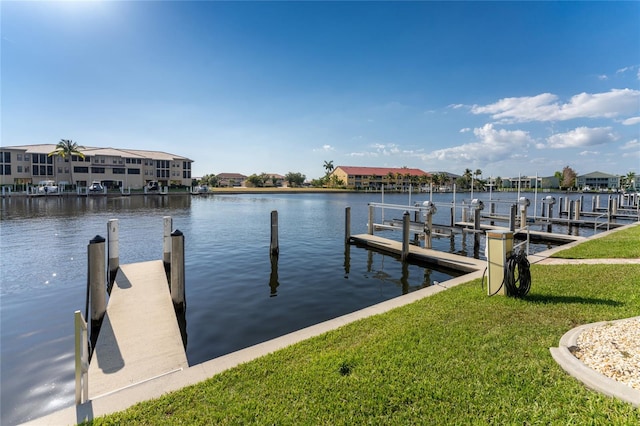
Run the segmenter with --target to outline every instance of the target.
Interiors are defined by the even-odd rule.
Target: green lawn
[[[563,333],[580,324],[640,315],[639,265],[570,265],[554,266],[532,265],[532,292],[523,300],[498,296],[487,297],[478,279],[384,314],[362,320],[232,369],[204,382],[135,406],[125,411],[94,420],[93,424],[233,424],[338,425],[369,424],[399,425],[416,424],[524,424],[619,425],[640,424],[640,409],[589,390],[565,373],[552,359],[548,347],[557,346]]]
[[[575,259],[608,258],[640,258],[640,223],[636,223],[635,225],[622,230],[616,231],[604,237],[587,241],[569,249],[558,252],[552,257]]]

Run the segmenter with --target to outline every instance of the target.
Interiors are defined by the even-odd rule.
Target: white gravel
[[[587,366],[610,378],[626,384],[635,389],[640,390],[640,317],[614,322],[589,328],[577,336],[577,347],[573,347],[572,353]]]

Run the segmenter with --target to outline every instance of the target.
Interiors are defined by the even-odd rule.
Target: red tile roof
[[[374,167],[341,166],[338,166],[333,170],[340,169],[349,175],[378,176],[387,176],[390,172],[395,174],[399,173],[403,175],[409,174],[411,176],[430,176],[430,174],[419,169],[413,168],[396,168]]]

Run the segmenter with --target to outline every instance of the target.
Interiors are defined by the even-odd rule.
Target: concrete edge
[[[578,336],[587,329],[603,325],[640,317],[632,317],[632,318],[610,321],[605,321],[578,326],[569,331],[562,336],[559,343],[559,347],[554,347],[550,348],[551,355],[563,370],[589,388],[596,391],[629,403],[635,407],[640,407],[640,391],[606,376],[590,368],[572,354],[569,348],[576,345]]]
[[[199,383],[227,370],[303,341],[365,318],[384,313],[396,308],[409,304],[459,285],[482,277],[484,271],[477,271],[402,295],[345,315],[289,333],[279,337],[175,372],[116,391],[77,406],[71,406],[22,424],[26,425],[53,426],[75,424],[108,414],[124,410],[140,402],[158,398],[165,394]]]
[[[601,238],[616,232],[630,228],[636,226],[640,226],[640,221],[639,221],[614,229],[596,234],[582,240],[576,241],[558,246],[535,254],[528,255],[529,260],[531,264],[540,262],[541,260],[552,257],[555,254],[561,251],[572,248],[585,242]]]

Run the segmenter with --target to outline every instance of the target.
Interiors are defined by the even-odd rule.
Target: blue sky
[[[310,179],[324,175],[324,161],[353,166],[414,167],[429,171],[448,171],[460,174],[467,168],[483,170],[483,176],[550,175],[568,165],[580,174],[598,171],[616,174],[640,173],[640,2],[200,2],[136,1],[20,2],[2,1],[1,6],[1,142],[2,146],[56,142],[64,137],[83,145],[168,151],[194,159],[194,175],[225,172],[256,173],[302,172]]]

